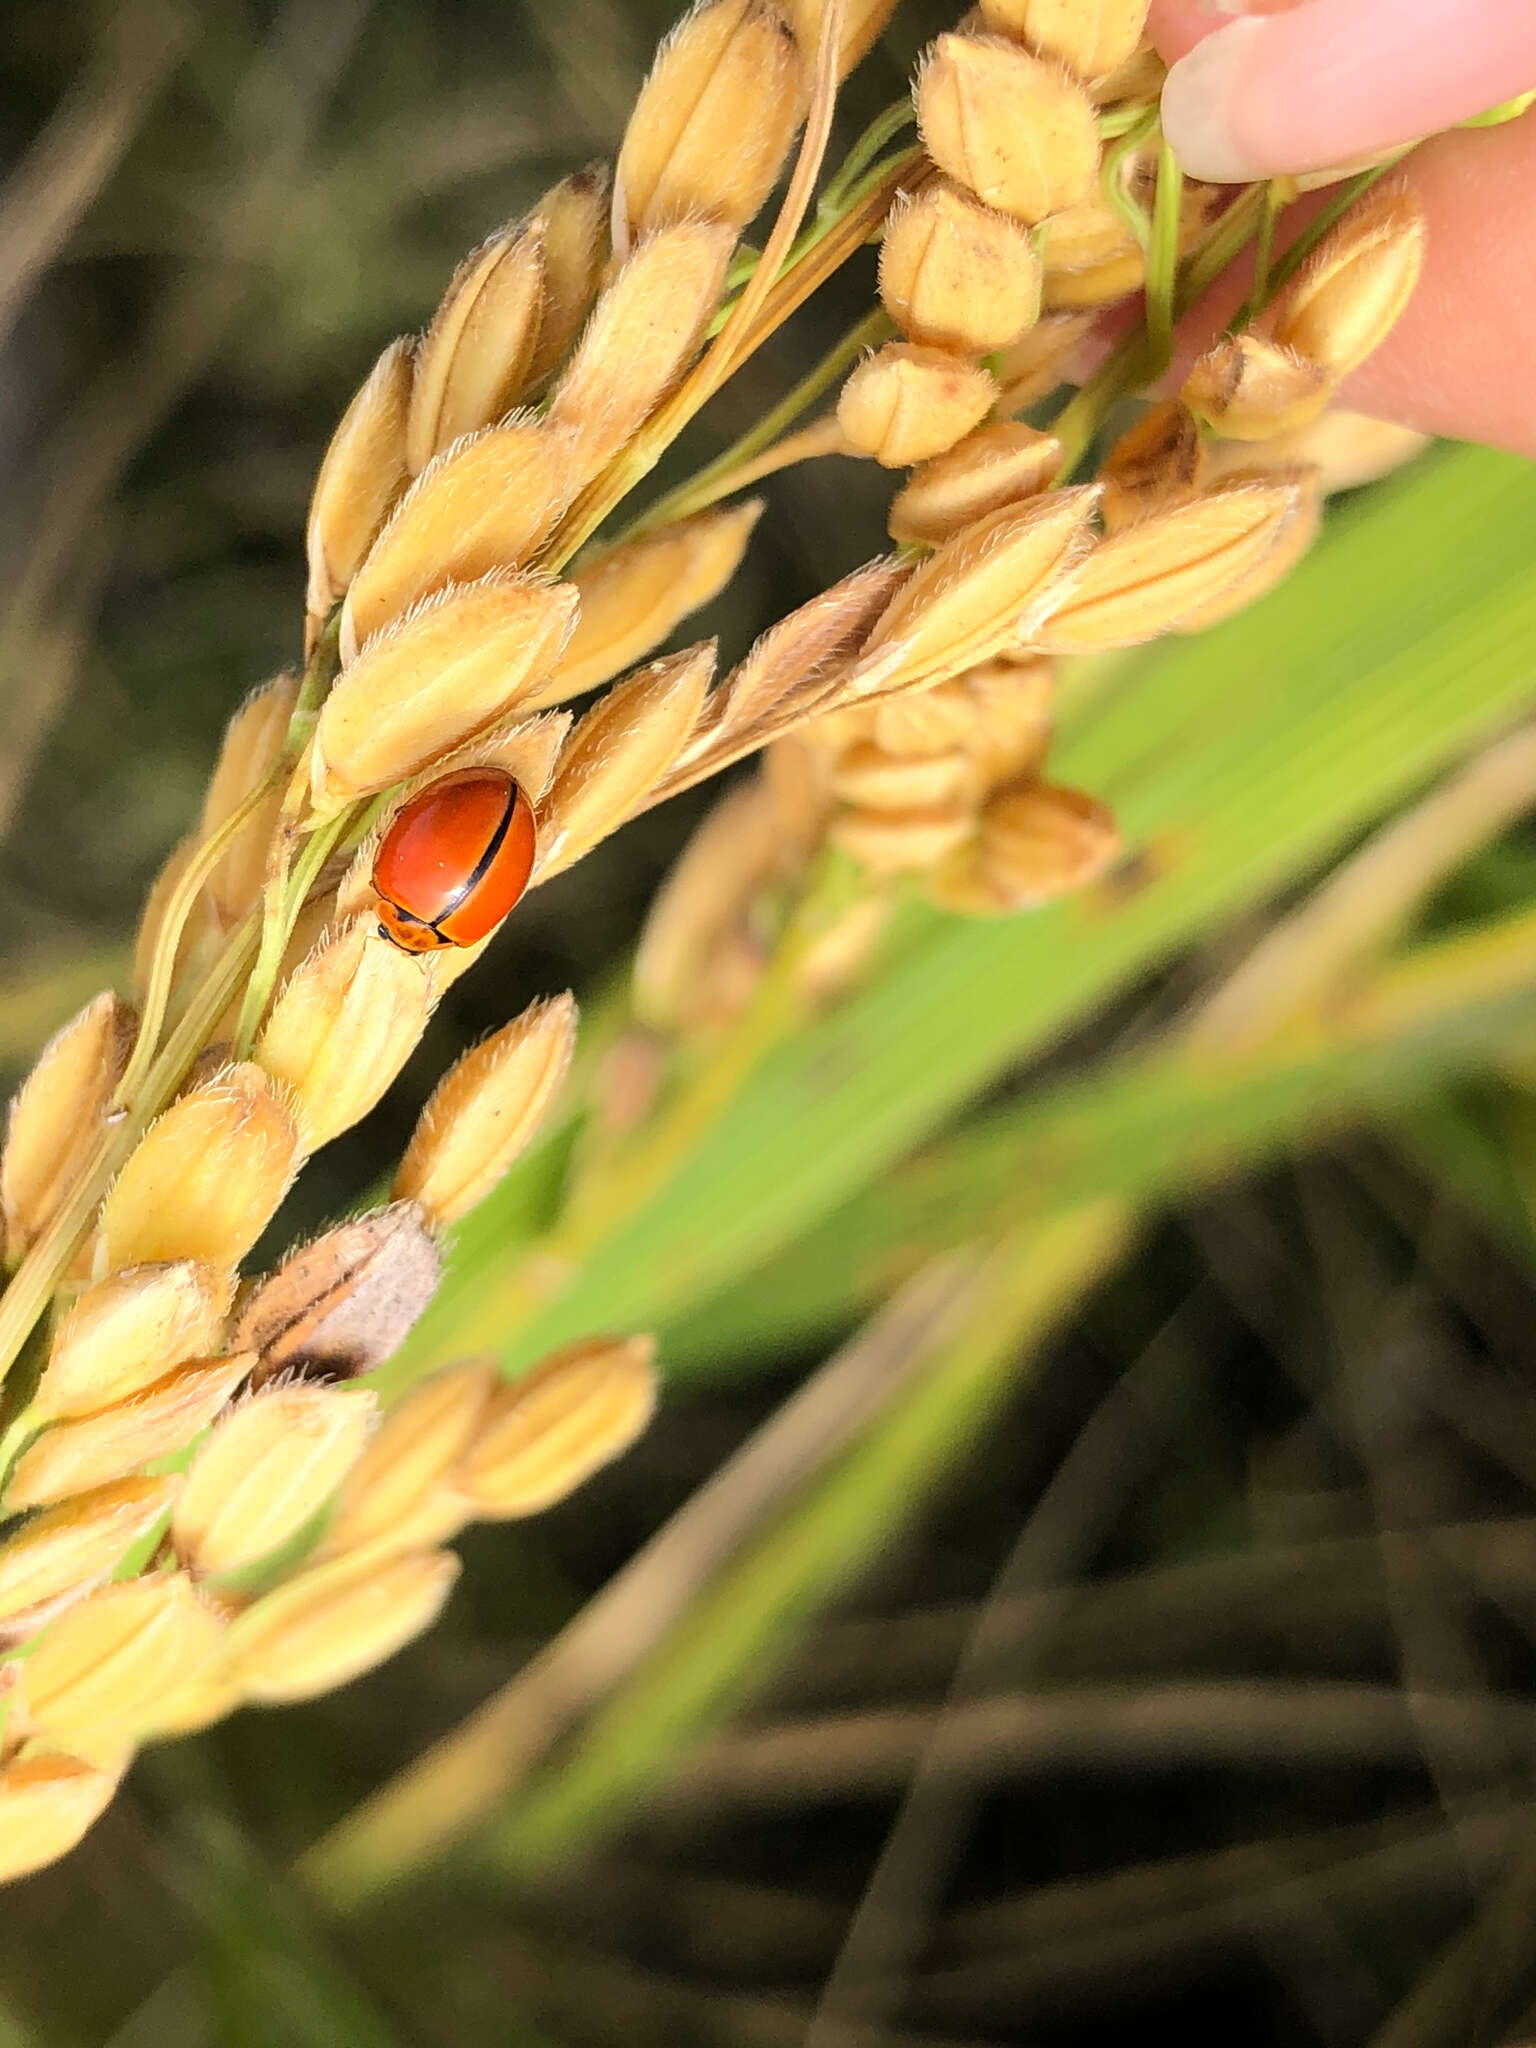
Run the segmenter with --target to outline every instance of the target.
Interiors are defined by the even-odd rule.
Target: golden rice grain
[[[924,872],[969,838],[975,828],[971,807],[962,801],[922,809],[843,811],[828,826],[828,840],[875,876]]]
[[[1372,353],[1393,327],[1412,293],[1423,265],[1427,227],[1419,203],[1404,178],[1395,177],[1377,186],[1330,230],[1282,295],[1271,315],[1274,341],[1325,367],[1333,377],[1340,380]]]
[[[99,1269],[105,1273],[156,1261],[195,1259],[221,1271],[235,1267],[256,1241],[290,1185],[303,1153],[299,1124],[285,1096],[259,1066],[245,1063],[227,1068],[181,1096],[145,1133],[107,1196],[98,1225]]]
[[[181,1562],[201,1575],[220,1575],[258,1562],[298,1532],[330,1499],[362,1454],[376,1416],[376,1397],[366,1388],[300,1384],[267,1388],[243,1401],[213,1429],[193,1461],[172,1518],[172,1539]]]
[[[1141,288],[1146,276],[1146,258],[1138,246],[1099,262],[1072,269],[1047,268],[1042,281],[1041,308],[1046,313],[1094,312],[1109,307]]]
[[[1185,504],[1158,512],[1104,540],[1076,569],[1070,595],[1029,637],[1043,651],[1073,653],[1136,645],[1178,625],[1182,619],[1240,586],[1280,541],[1285,529],[1303,511],[1304,489],[1295,479],[1281,478],[1230,482]]]
[[[543,288],[536,343],[527,371],[525,395],[537,388],[564,359],[597,295],[607,247],[609,173],[606,165],[599,161],[557,183],[541,200],[531,216],[540,225],[543,251]]]
[[[915,196],[899,202],[887,220],[880,258],[879,287],[884,306],[909,340],[980,356],[1007,346],[1032,324],[1040,308],[1040,268],[1030,235],[1019,223],[989,208],[949,180],[934,179]]]
[[[407,480],[406,435],[414,371],[414,354],[404,337],[389,346],[353,400],[331,440],[319,472],[310,504],[307,527],[309,578],[307,597],[308,641],[311,645],[335,602],[341,596]]]
[[[415,1049],[434,1007],[437,993],[427,962],[394,946],[379,930],[376,918],[365,913],[325,939],[301,962],[277,996],[255,1047],[255,1061],[292,1100],[308,1151],[320,1147],[357,1122],[375,1106]]]
[[[413,606],[453,583],[469,584],[496,571],[522,566],[550,533],[573,492],[569,453],[563,438],[526,414],[457,440],[429,463],[399,502],[352,582],[342,615],[340,650],[344,665],[354,660],[361,645]]]
[[[1055,213],[1039,230],[1045,268],[1048,276],[1101,270],[1106,266],[1132,255],[1141,256],[1141,248],[1123,214],[1099,197]]]
[[[13,1508],[33,1507],[79,1495],[181,1449],[215,1418],[256,1362],[252,1353],[239,1353],[182,1365],[102,1413],[57,1424],[41,1433],[19,1460],[5,1489],[5,1504]]]
[[[968,671],[962,685],[977,714],[977,728],[969,748],[989,788],[1036,770],[1042,765],[1050,743],[1056,682],[1054,663],[1040,657],[1021,662],[1010,657],[981,664]]]
[[[969,674],[929,689],[911,692],[878,702],[872,708],[871,735],[885,757],[922,757],[957,749],[969,752],[980,734],[979,708],[969,686]]]
[[[976,778],[973,761],[964,749],[890,754],[876,741],[864,741],[845,750],[834,763],[829,781],[833,795],[842,803],[868,811],[897,812],[967,807]]]
[[[134,1012],[109,990],[93,999],[49,1041],[11,1106],[0,1170],[0,1201],[3,1205],[6,1255],[14,1263],[43,1228],[64,1199],[101,1132],[106,1111],[126,1065],[137,1021]]]
[[[234,1683],[245,1698],[268,1702],[295,1701],[332,1690],[390,1657],[435,1620],[458,1577],[459,1561],[451,1552],[426,1551],[381,1560],[368,1552],[304,1570],[252,1605],[229,1629],[228,1657]]]
[[[184,1361],[211,1350],[229,1306],[232,1284],[226,1272],[198,1260],[180,1260],[129,1267],[109,1276],[80,1296],[58,1327],[31,1408],[41,1418],[67,1418],[96,1413],[132,1396]]]
[[[629,817],[665,773],[696,726],[715,663],[712,643],[651,663],[608,691],[576,725],[561,755],[541,819],[540,874],[559,873]]]
[[[919,466],[891,503],[887,527],[896,541],[932,547],[993,512],[1037,496],[1048,488],[1062,460],[1061,446],[1052,435],[1016,421],[999,421],[978,428],[953,447]]]
[[[169,1691],[192,1680],[219,1655],[222,1625],[183,1572],[157,1573],[101,1588],[52,1623],[26,1662],[23,1682],[23,1710],[26,1726],[77,1749],[92,1747],[103,1737],[131,1738]]]
[[[531,365],[537,341],[544,279],[542,224],[509,225],[491,236],[461,263],[418,348],[407,423],[406,452],[410,474],[418,476],[430,461],[462,434],[490,424],[511,406]]]
[[[1315,470],[1290,470],[1283,473],[1298,493],[1295,513],[1282,530],[1274,546],[1252,565],[1247,573],[1183,615],[1174,630],[1186,634],[1205,630],[1262,598],[1290,574],[1316,539],[1321,526],[1322,498]]]
[[[275,776],[299,693],[299,677],[282,674],[247,698],[230,722],[203,805],[200,836],[207,841],[264,781],[274,781],[267,799],[240,828],[204,884],[204,893],[224,931],[230,930],[260,897],[268,854],[284,793]]]
[[[460,327],[445,366],[433,440],[434,455],[448,451],[462,438],[500,422],[516,403],[531,373],[538,344],[546,287],[543,221],[535,216],[513,231],[501,259],[492,266]],[[430,329],[419,353],[415,395],[427,402],[434,375],[433,334]]]
[[[54,1863],[77,1844],[112,1799],[118,1776],[62,1752],[44,1752],[13,1759],[0,1767],[0,1882],[6,1882]]]
[[[736,735],[755,728],[785,702],[806,702],[863,648],[872,629],[911,572],[903,563],[877,560],[852,573],[785,616],[760,637],[718,690],[718,721],[713,733]]]
[[[0,1545],[0,1615],[12,1616],[64,1594],[85,1593],[108,1576],[129,1549],[168,1513],[183,1485],[180,1477],[124,1479],[40,1512]]]
[[[1078,791],[1030,781],[1021,787],[1002,791],[988,803],[983,818],[979,852],[982,872],[1007,902],[1015,908],[1037,905],[1079,888],[1103,873],[1119,851],[1119,836],[1111,813],[1097,800]]]
[[[1041,56],[1055,58],[1083,78],[1100,78],[1128,60],[1136,50],[1145,29],[1149,0],[980,0],[980,14],[990,29],[1025,42]]]
[[[841,14],[837,68],[840,77],[851,71],[875,43],[896,11],[897,0],[846,0]],[[827,0],[785,0],[784,10],[792,24],[798,41],[808,63],[816,52]]]
[[[948,539],[899,592],[869,638],[864,659],[874,686],[884,690],[921,687],[960,673],[1021,640],[1038,608],[1049,601],[1087,545],[1087,531],[1097,495],[1091,486],[1056,492],[986,516]]]
[[[527,1516],[563,1499],[633,1443],[649,1421],[656,1399],[652,1338],[591,1338],[556,1353],[523,1379],[495,1394],[482,1416],[469,1449],[457,1470],[457,1483],[478,1516],[495,1519]]]
[[[1313,469],[1323,495],[1354,489],[1390,473],[1425,450],[1433,438],[1419,430],[1338,407],[1328,409],[1312,425],[1263,443],[1215,445],[1207,454],[1207,470],[1213,479],[1236,471]]]
[[[1113,444],[1099,470],[1102,483],[1101,514],[1106,533],[1114,533],[1146,517],[1151,512],[1187,502],[1199,490],[1207,470],[1205,450],[1194,414],[1181,399],[1153,403]]]
[[[735,235],[730,225],[702,220],[685,220],[656,228],[642,237],[599,299],[568,366],[555,387],[547,415],[550,425],[571,435],[574,474],[579,482],[594,476],[629,439],[678,380],[695,353],[720,298]]]
[[[198,1732],[230,1714],[240,1703],[240,1694],[226,1670],[222,1647],[188,1679],[172,1682],[168,1689],[146,1704],[135,1723],[135,1738],[141,1741],[160,1740]]]
[[[618,157],[614,183],[614,243],[622,254],[648,230],[688,216],[712,218],[741,229],[758,212],[774,183],[798,125],[807,79],[792,27],[771,0],[710,0],[687,14],[661,43],[655,63],[636,100]]]
[[[940,36],[919,72],[916,89],[919,129],[926,148],[938,167],[989,205],[1032,225],[1088,198],[1098,169],[1099,143],[1094,107],[1080,87],[1058,67],[1001,38],[953,34]]]
[[[986,416],[998,396],[997,382],[984,366],[936,349],[894,342],[875,352],[852,372],[840,393],[836,418],[850,446],[889,468],[907,467],[950,449]]]
[[[1091,312],[1046,309],[1028,333],[997,356],[996,371],[1002,389],[997,408],[1001,415],[1013,415],[1052,393],[1068,379],[1095,325]]]
[[[571,630],[578,602],[572,587],[526,573],[499,572],[462,586],[450,586],[391,623],[362,646],[327,698],[314,737],[311,775],[313,804],[320,815],[412,775],[524,704],[553,666]]]
[[[522,1015],[460,1057],[438,1085],[424,1109],[395,1178],[394,1198],[414,1203],[434,1228],[445,1229],[484,1199],[528,1144],[563,1081],[574,1049],[577,1015],[574,999],[569,994],[531,1005]]]
[[[469,1446],[500,1380],[493,1362],[478,1361],[451,1368],[421,1382],[388,1413],[346,1481],[320,1551],[322,1558],[366,1550],[377,1555],[393,1550],[423,1547],[414,1537],[413,1523],[419,1509],[444,1488]],[[463,1519],[468,1509],[457,1500],[446,1516],[445,1535]]]
[[[1246,442],[1270,439],[1303,427],[1322,414],[1336,382],[1327,368],[1289,348],[1247,332],[1221,339],[1194,362],[1180,393],[1189,409],[1222,437]]]
[[[637,1020],[654,1029],[669,1030],[714,1004],[703,993],[706,975],[756,893],[784,870],[786,859],[805,849],[788,845],[777,807],[763,779],[755,777],[726,792],[701,821],[651,902],[636,954],[632,978],[632,1003]]]
[[[538,704],[552,703],[587,692],[650,655],[686,617],[714,599],[727,585],[740,564],[763,509],[762,500],[753,499],[727,509],[704,512],[608,550],[574,572],[571,579],[581,601],[577,623],[549,679],[529,701]]]

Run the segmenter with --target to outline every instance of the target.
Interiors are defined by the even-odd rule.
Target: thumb
[[[1536,7],[1531,0],[1304,0],[1215,0],[1153,0],[1152,32],[1167,56],[1188,48],[1169,71],[1163,94],[1164,133],[1184,168],[1199,179],[1230,183],[1326,168],[1393,148],[1487,110],[1536,85]],[[1197,41],[1214,17],[1220,25]]]

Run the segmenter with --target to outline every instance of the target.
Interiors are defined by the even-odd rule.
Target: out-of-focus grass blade
[[[8,2009],[0,2006],[0,2048],[37,2048],[35,2038],[23,2028],[21,2024]]]
[[[662,1350],[673,1373],[711,1375],[844,1327],[923,1259],[1000,1223],[1108,1192],[1143,1201],[1244,1168],[1382,1109],[1411,1150],[1437,1158],[1446,1179],[1496,1222],[1507,1242],[1536,1251],[1509,1147],[1446,1095],[1429,1096],[1434,1082],[1494,1055],[1536,1016],[1536,911],[1529,911],[1421,948],[1378,977],[1320,1031],[1303,1032],[1233,1060],[1191,1055],[1178,1041],[1107,1064],[990,1113],[860,1193],[766,1266],[662,1329]]]
[[[419,2037],[399,2030],[354,1973],[304,1889],[268,1870],[238,1828],[211,1805],[205,1781],[184,1838],[178,1884],[198,1936],[192,1959],[178,1967],[114,2032],[106,2048],[404,2048]],[[507,2048],[557,2048],[552,2038],[531,2026],[501,1988],[496,1996],[495,2038]],[[181,1776],[195,1789],[203,1775],[197,1763],[184,1762],[159,1774],[170,1783]],[[398,1978],[409,1972],[409,1953],[389,1958]],[[10,2047],[0,2030],[0,2048]]]
[[[1115,805],[1133,858],[1120,878],[1096,892],[1019,920],[982,924],[931,918],[883,976],[844,1008],[770,1057],[660,1195],[596,1251],[532,1320],[509,1329],[495,1198],[467,1224],[446,1286],[397,1367],[397,1378],[465,1350],[492,1346],[516,1364],[590,1328],[655,1324],[731,1283],[884,1171],[959,1106],[1159,960],[1318,866],[1369,822],[1536,699],[1536,593],[1526,537],[1536,523],[1536,471],[1515,459],[1472,449],[1450,452],[1343,513],[1311,562],[1253,613],[1117,671],[1064,730],[1052,773],[1102,793]]]
[[[1417,1169],[1481,1219],[1496,1239],[1531,1271],[1536,1273],[1536,1110],[1529,1097],[1490,1086],[1439,1093],[1404,1107],[1390,1122],[1391,1134]]]
[[[495,1833],[493,1853],[500,1862],[525,1871],[574,1850],[599,1827],[607,1828],[714,1723],[752,1691],[813,1613],[860,1574],[971,1444],[1032,1360],[1046,1334],[1119,1254],[1129,1215],[1112,1202],[1067,1210],[1028,1242],[1017,1232],[1001,1240],[982,1276],[978,1301],[962,1329],[903,1400],[894,1404],[839,1467],[715,1583],[677,1632],[595,1718],[572,1753],[517,1801]]]
[[[287,2048],[405,2048],[405,2042],[328,1946],[302,1896],[260,1865],[246,1840],[230,1823],[205,1810],[197,1816],[186,1857],[184,1891],[200,1922],[203,1941],[196,1974],[203,1996],[196,2002],[212,2019],[220,2048],[267,2048],[279,2040]]]

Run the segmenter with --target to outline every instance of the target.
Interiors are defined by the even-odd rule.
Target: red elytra
[[[529,800],[512,777],[498,768],[478,767],[451,772],[429,785],[395,812],[381,842],[372,873],[382,934],[406,952],[423,953],[451,946],[471,946],[486,938],[516,904],[527,884],[535,854],[535,824]]]

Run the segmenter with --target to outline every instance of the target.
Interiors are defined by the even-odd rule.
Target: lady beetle
[[[418,793],[395,813],[381,841],[372,874],[382,934],[405,952],[425,953],[451,946],[472,946],[487,937],[515,905],[525,889],[535,857],[536,839],[533,811],[524,792],[507,772],[493,767],[474,767],[446,774]]]

